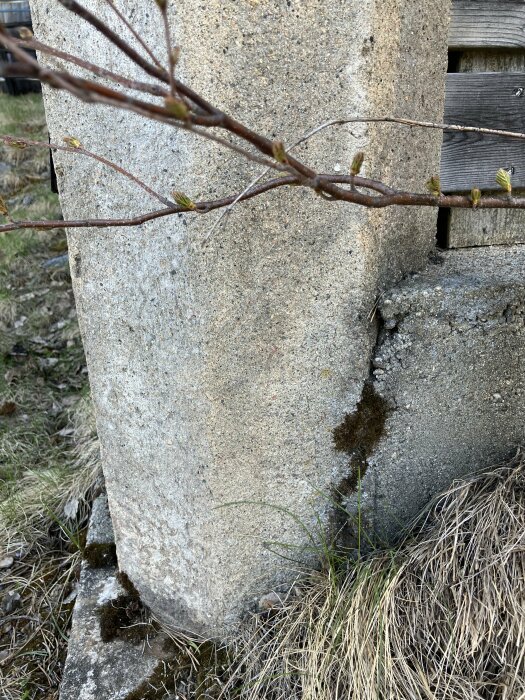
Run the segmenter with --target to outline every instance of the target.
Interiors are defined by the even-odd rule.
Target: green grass
[[[14,98],[5,94],[0,94],[0,134],[19,136],[26,136],[33,133],[39,139],[45,129],[45,114],[41,95],[36,93],[32,93]]]

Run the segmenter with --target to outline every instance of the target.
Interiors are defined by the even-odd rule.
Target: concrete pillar
[[[294,187],[238,206],[225,227],[216,231],[205,248],[201,244],[218,215],[173,217],[128,230],[70,230],[71,267],[97,416],[109,502],[115,530],[119,563],[156,614],[177,626],[210,635],[223,635],[262,594],[295,578],[299,567],[281,555],[307,563],[315,560],[306,530],[319,542],[316,513],[329,531],[333,506],[328,494],[348,476],[348,457],[334,448],[333,431],[357,405],[370,369],[370,356],[376,333],[373,309],[378,292],[407,273],[422,267],[434,243],[436,212],[425,209],[369,211],[351,205],[328,202]],[[326,119],[348,115],[398,115],[435,120],[442,119],[449,0],[421,4],[402,0],[227,0],[173,2],[172,25],[176,42],[182,46],[180,76],[211,101],[263,133],[289,143]],[[51,139],[73,134],[88,148],[121,163],[167,196],[175,188],[196,199],[240,191],[261,169],[198,138],[108,108],[82,105],[69,95],[44,90]],[[297,152],[311,165],[325,172],[347,171],[357,149],[367,152],[364,172],[398,186],[423,190],[427,176],[438,171],[441,134],[392,126],[328,129]],[[64,217],[132,215],[157,206],[144,193],[96,163],[57,153],[57,169]],[[127,75],[140,75],[128,61],[76,18],[43,0],[32,0],[37,37]],[[127,2],[117,3],[163,58],[162,33],[155,2]],[[115,27],[119,25],[103,0],[93,0],[89,7]]]

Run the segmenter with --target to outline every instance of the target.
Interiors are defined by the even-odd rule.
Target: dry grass
[[[75,448],[71,451],[76,457],[69,468],[60,467],[26,472],[18,481],[16,489],[0,506],[0,550],[3,556],[12,556],[16,562],[3,574],[1,582],[4,590],[14,592],[17,600],[14,610],[7,611],[1,625],[10,629],[0,640],[0,684],[3,700],[24,700],[37,697],[52,700],[58,697],[58,688],[67,649],[67,637],[81,559],[82,539],[99,470],[98,448],[88,415],[87,402],[82,402],[72,418],[73,423]]]
[[[316,574],[304,586],[301,594],[268,617],[257,616],[236,646],[236,662],[231,669],[221,697],[248,700],[431,700],[519,700],[525,698],[525,462],[520,456],[514,463],[454,484],[449,491],[438,498],[416,527],[413,535],[392,552],[377,552],[351,566],[346,574]]]
[[[27,230],[0,236],[0,560],[5,568],[0,568],[0,699],[5,700],[56,700],[67,643],[67,636],[81,556],[80,549],[99,457],[87,398],[83,398],[87,380],[68,268],[45,268],[42,263],[67,249],[64,232],[47,233]],[[0,161],[6,165],[0,169],[0,191],[13,215],[19,218],[56,217],[60,212],[57,197],[48,190],[48,152],[30,148],[19,151],[0,146]],[[0,95],[0,132],[47,139],[42,101],[39,95],[11,98]]]

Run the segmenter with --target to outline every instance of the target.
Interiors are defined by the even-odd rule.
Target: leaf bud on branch
[[[363,164],[365,155],[361,150],[360,152],[356,153],[352,161],[351,168],[351,175],[355,176],[359,175]]]
[[[283,141],[274,141],[272,144],[272,152],[273,156],[279,163],[284,164],[288,164],[288,159]]]
[[[440,177],[436,175],[432,175],[426,183],[426,188],[433,196],[438,197],[441,195],[441,188]]]
[[[171,59],[173,67],[176,67],[179,61],[181,52],[181,47],[177,46],[172,49],[171,54]]]
[[[63,141],[69,146],[76,149],[81,148],[82,148],[82,144],[77,138],[68,136],[63,138]]]
[[[480,189],[474,187],[471,191],[471,199],[473,208],[476,208],[479,204],[481,200],[482,193],[481,193]]]
[[[183,100],[171,96],[165,97],[165,105],[167,110],[174,116],[178,119],[183,121],[188,119],[190,112],[189,108]]]
[[[196,210],[196,204],[187,195],[182,192],[174,191],[172,194],[174,200],[179,206],[192,211]]]
[[[500,168],[496,175],[496,183],[510,195],[512,192],[512,186],[510,173],[506,169]]]

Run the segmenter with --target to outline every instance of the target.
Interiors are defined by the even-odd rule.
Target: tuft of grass
[[[15,560],[11,567],[0,574],[2,589],[14,598],[16,603],[0,622],[0,671],[2,698],[13,700],[44,698],[51,700],[58,698],[58,688],[67,651],[67,640],[82,555],[81,546],[94,490],[100,475],[97,443],[91,420],[86,422],[87,408],[83,401],[72,418],[75,448],[70,452],[71,464],[26,471],[7,488],[3,486],[5,499],[0,505],[0,551],[3,557],[11,557]]]
[[[253,618],[233,644],[235,660],[224,677],[220,697],[247,700],[406,700],[522,700],[525,696],[525,461],[520,454],[513,463],[458,482],[436,500],[415,525],[412,535],[391,551],[381,550],[350,563],[346,571],[329,569],[310,575],[282,606]]]

